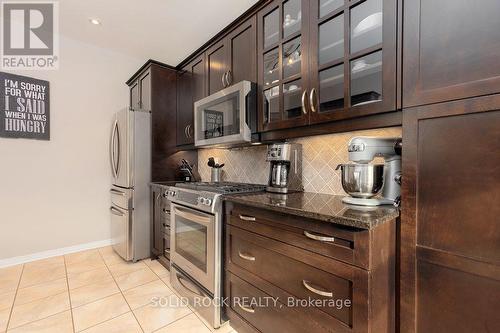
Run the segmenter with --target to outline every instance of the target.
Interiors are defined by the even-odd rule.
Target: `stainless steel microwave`
[[[235,84],[194,103],[194,111],[195,143],[195,147],[228,147],[252,142],[252,133],[256,132],[257,121],[256,98],[256,84],[249,81],[242,81]]]

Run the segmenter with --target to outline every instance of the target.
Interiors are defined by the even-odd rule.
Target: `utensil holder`
[[[211,168],[211,181],[212,183],[216,183],[220,182],[221,174],[221,168]]]

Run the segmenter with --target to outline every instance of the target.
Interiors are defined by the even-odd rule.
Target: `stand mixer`
[[[337,169],[341,168],[342,172],[342,187],[351,196],[343,198],[343,202],[349,204],[363,206],[376,206],[389,204],[399,206],[400,202],[401,172],[401,160],[402,142],[401,138],[353,137],[348,144],[349,160],[355,163],[338,165]],[[384,164],[368,164],[377,157],[384,157]]]

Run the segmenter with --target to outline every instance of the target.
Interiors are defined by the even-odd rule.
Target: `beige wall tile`
[[[95,283],[83,286],[79,288],[70,290],[71,306],[74,308],[112,295],[120,292],[120,291],[114,280],[110,277],[108,279]]]
[[[67,292],[65,292],[60,294],[51,296],[35,301],[14,307],[12,311],[11,319],[9,324],[9,328],[13,328],[21,326],[31,322],[39,320],[61,312],[70,309],[69,296]]]
[[[80,273],[73,273],[68,275],[69,288],[72,289],[78,288],[86,285],[102,281],[108,279],[112,277],[107,267],[101,267],[93,270]]]
[[[10,333],[56,333],[73,333],[73,327],[71,315],[71,311],[66,311],[55,315],[22,326],[8,331]]]
[[[152,305],[146,305],[133,311],[142,328],[146,333],[155,331],[191,313],[188,307],[179,305],[179,306],[175,306],[173,305],[165,307],[158,306]],[[173,299],[177,297],[173,295],[169,297]],[[180,300],[177,301],[180,305]]]
[[[85,333],[142,333],[142,329],[141,329],[132,312],[129,312],[110,320],[92,327],[82,332]]]
[[[13,266],[5,268],[0,269],[0,294],[4,294],[11,291],[15,291],[17,289],[23,268],[23,265],[16,265],[18,266]]]
[[[152,272],[147,266],[146,268],[127,274],[116,277],[116,282],[122,291],[124,291],[147,283],[159,279],[157,275]]]
[[[209,333],[211,332],[199,318],[193,313],[172,323],[161,329],[155,332],[158,333]]]
[[[122,261],[122,262],[115,264],[109,265],[108,267],[111,272],[111,274],[115,277],[133,272],[139,270],[143,269],[148,267],[142,261],[134,263]]]
[[[123,294],[131,308],[135,309],[140,307],[151,303],[154,297],[165,297],[170,295],[173,293],[161,280],[157,280],[128,290],[123,293]]]
[[[73,309],[73,317],[76,333],[81,331],[130,311],[130,309],[125,300],[121,294],[117,294]]]
[[[17,293],[15,304],[16,306],[24,304],[50,296],[60,294],[68,290],[66,278],[62,278],[56,280],[47,282],[24,288],[20,288]]]
[[[401,127],[388,128],[308,137],[289,140],[292,142],[301,143],[303,152],[303,183],[305,191],[339,195],[345,195],[340,183],[340,171],[334,171],[335,167],[339,164],[348,162],[347,142],[354,136],[394,137],[403,135]],[[222,180],[224,181],[266,184],[268,180],[269,166],[265,160],[267,147],[264,145],[252,147],[231,149],[198,149],[198,170],[203,181],[210,181],[210,168],[207,163],[209,157],[218,158],[218,162],[226,164],[223,169]]]

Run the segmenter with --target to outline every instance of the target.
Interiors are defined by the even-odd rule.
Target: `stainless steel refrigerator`
[[[112,178],[110,211],[111,215],[111,233],[114,250],[127,261],[136,261],[150,256],[150,213],[149,184],[151,180],[151,116],[150,112],[135,111],[124,109],[114,115],[110,137],[109,148],[109,155]]]

